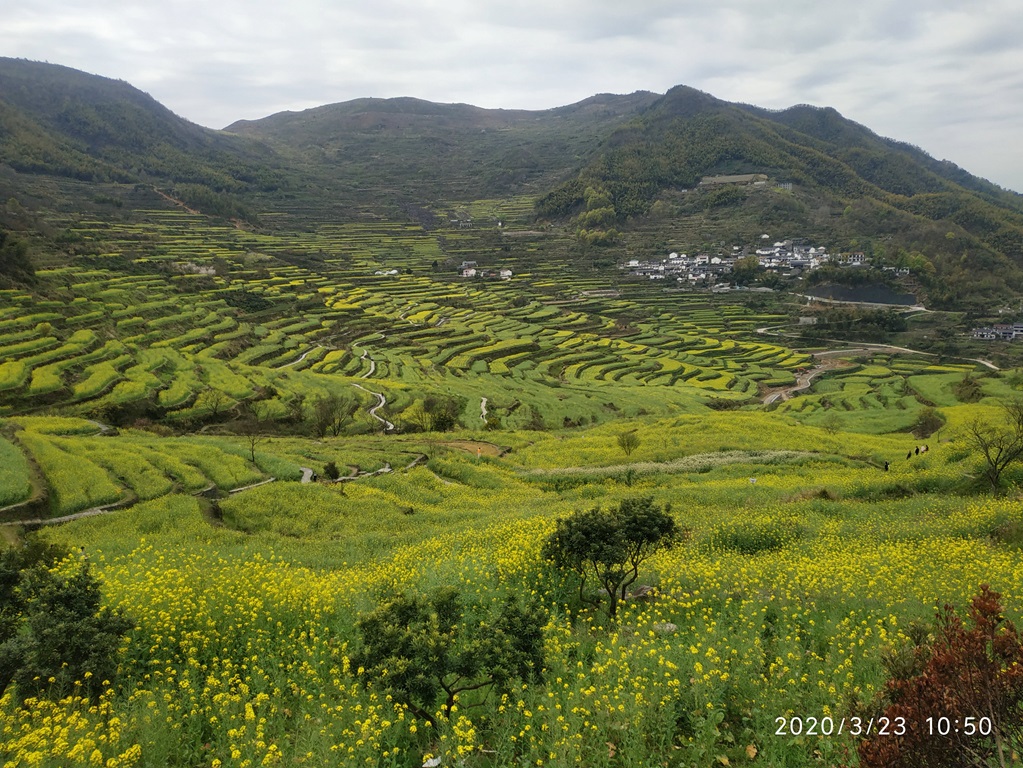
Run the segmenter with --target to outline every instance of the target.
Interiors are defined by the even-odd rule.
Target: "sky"
[[[129,82],[188,120],[210,127],[364,97],[411,96],[438,102],[467,103],[486,108],[544,109],[571,104],[598,93],[664,92],[675,85],[690,85],[724,100],[780,109],[800,103],[829,106],[883,136],[908,142],[1007,188],[1023,193],[1023,1],[1007,0],[632,0],[283,0],[0,0],[0,55],[46,61]]]

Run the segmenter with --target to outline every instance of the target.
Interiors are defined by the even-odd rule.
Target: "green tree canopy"
[[[617,507],[607,510],[596,507],[558,520],[556,529],[544,542],[542,556],[557,567],[574,572],[578,576],[579,601],[587,601],[584,590],[588,577],[593,576],[608,595],[608,616],[615,618],[620,601],[626,597],[628,588],[638,579],[640,566],[656,552],[671,547],[685,535],[670,514],[670,505],[660,507],[649,497],[623,499]]]
[[[456,590],[444,587],[428,596],[416,594],[402,594],[360,619],[357,626],[362,639],[362,648],[352,656],[352,666],[361,670],[367,681],[379,686],[415,714],[434,725],[438,702],[444,717],[448,718],[459,694],[487,689],[505,689],[512,680],[539,680],[544,668],[542,629],[546,618],[537,606],[523,607],[509,597],[495,615],[479,615],[484,612],[477,606],[468,607],[463,604]]]
[[[96,700],[117,675],[117,655],[122,636],[134,627],[134,623],[121,613],[102,606],[99,582],[91,573],[87,562],[83,562],[78,570],[69,574],[51,571],[47,566],[54,556],[53,550],[36,548],[35,554],[27,559],[24,552],[6,551],[0,558],[0,684],[4,690],[13,680],[21,697],[40,696],[59,698],[72,694],[79,682],[83,692]]]

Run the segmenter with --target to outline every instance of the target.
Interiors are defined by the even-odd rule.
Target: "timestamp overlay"
[[[936,737],[951,736],[990,736],[994,730],[994,724],[991,718],[986,716],[947,716],[929,717],[920,722],[912,722],[903,717],[890,717],[882,716],[869,718],[854,716],[847,717],[790,715],[775,717],[775,737],[805,737],[810,736],[827,737],[849,735],[854,737],[887,736],[897,737],[904,736],[912,730]]]

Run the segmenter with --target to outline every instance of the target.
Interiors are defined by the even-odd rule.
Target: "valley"
[[[465,766],[884,766],[895,736],[867,734],[861,724],[901,716],[903,759],[930,739],[927,717],[984,718],[985,734],[948,740],[948,754],[981,765],[1018,764],[1023,745],[1016,627],[1023,621],[1023,465],[991,455],[1023,448],[1018,412],[1023,376],[1011,344],[983,346],[962,330],[1015,298],[1017,202],[981,180],[959,182],[906,147],[872,165],[885,142],[831,114],[797,108],[768,116],[686,91],[599,98],[539,115],[406,100],[361,100],[206,133],[122,96],[127,85],[96,82],[92,101],[52,112],[63,91],[7,95],[0,173],[8,254],[30,256],[31,274],[5,266],[0,294],[0,535],[2,539],[0,756],[5,766]],[[715,254],[769,233],[875,259],[881,279],[920,291],[929,311],[849,308],[809,299],[795,275],[782,279],[747,261],[750,290],[682,289],[627,272],[679,252]],[[977,710],[975,690],[948,684],[950,711],[894,710],[902,686],[951,653],[953,674],[990,676],[980,692],[1002,691],[998,716]],[[682,189],[685,179],[742,172],[792,180],[793,187],[746,193]],[[986,628],[1003,655],[941,646],[949,627]],[[125,134],[98,130],[112,109],[130,126],[147,114],[147,148],[119,148]],[[849,130],[859,150],[830,151],[820,125]],[[86,114],[88,133],[52,126]],[[748,129],[729,151],[723,125]],[[570,521],[598,532],[561,539]]]

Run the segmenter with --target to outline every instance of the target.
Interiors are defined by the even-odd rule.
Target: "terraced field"
[[[711,304],[702,295],[627,293],[621,298],[595,298],[586,292],[606,284],[587,278],[560,278],[555,299],[546,294],[547,280],[522,276],[510,281],[464,280],[443,268],[494,236],[461,231],[428,232],[416,225],[387,222],[325,226],[311,233],[271,235],[212,225],[184,211],[151,211],[134,224],[81,221],[70,229],[82,243],[102,243],[103,253],[90,259],[91,267],[66,266],[41,273],[43,284],[62,299],[44,302],[27,294],[9,293],[0,327],[0,405],[5,414],[59,406],[72,413],[102,417],[125,410],[180,421],[202,418],[209,404],[199,395],[216,389],[233,408],[240,402],[268,400],[274,414],[301,407],[300,400],[368,378],[396,391],[388,413],[396,418],[415,398],[399,396],[406,388],[456,393],[470,403],[486,395],[494,402],[493,415],[512,426],[527,423],[535,411],[552,424],[567,407],[569,420],[599,420],[611,405],[633,410],[689,406],[703,397],[747,398],[756,395],[758,386],[790,382],[793,370],[809,365],[807,356],[741,337],[765,319],[737,305]],[[503,263],[500,249],[490,245],[491,267]],[[564,389],[556,397],[552,403],[551,384]]]
[[[0,699],[0,761],[9,766],[146,766],[363,765],[554,766],[855,765],[861,740],[852,734],[777,736],[778,718],[850,719],[877,708],[891,665],[947,601],[962,613],[983,582],[1003,593],[1004,618],[1023,621],[1019,499],[990,494],[966,428],[976,420],[996,420],[1000,403],[1018,396],[1020,376],[918,355],[856,352],[816,356],[766,341],[754,329],[788,319],[734,299],[614,280],[570,262],[560,235],[527,230],[528,200],[466,202],[475,229],[365,218],[298,230],[299,210],[266,217],[260,233],[175,210],[147,210],[117,220],[62,221],[79,256],[40,272],[37,291],[0,291],[0,533],[14,545],[34,536],[74,552],[56,571],[71,574],[84,560],[102,584],[105,603],[130,615],[135,626],[119,650],[120,674],[95,700],[76,694],[23,706],[10,690]],[[462,692],[452,708],[414,708],[354,659],[367,642],[364,618],[399,595],[429,595],[438,587],[455,588],[474,612],[464,626],[491,626],[499,606],[527,602],[542,614],[543,668],[489,691],[486,683]],[[645,498],[667,506],[684,536],[640,565],[637,588],[612,619],[599,592],[540,555],[559,517]],[[456,272],[463,261],[513,269],[512,280],[462,279]],[[1003,486],[1018,489],[1023,471],[1012,465]]]

